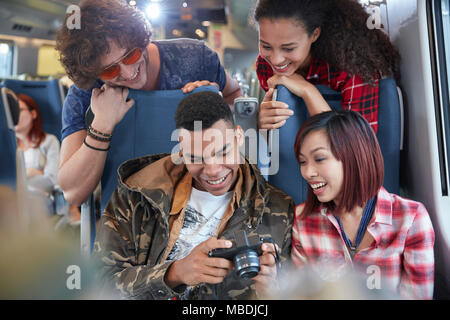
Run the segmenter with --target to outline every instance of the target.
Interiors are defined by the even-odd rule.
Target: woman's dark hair
[[[201,121],[202,126],[202,130],[209,129],[219,120],[223,120],[230,124],[234,129],[234,122],[232,113],[227,103],[218,93],[205,91],[204,92],[194,93],[189,95],[180,102],[175,114],[176,129],[183,128],[190,131],[194,131],[196,121]]]
[[[390,41],[388,36],[382,31],[377,29],[370,29],[366,26],[370,16],[356,0],[259,0],[254,13],[254,19],[258,22],[261,18],[277,19],[284,18],[297,20],[306,30],[310,37],[317,27],[321,27],[321,34],[311,47],[312,57],[317,59],[324,60],[340,70],[345,71],[352,75],[357,74],[365,81],[371,84],[375,83],[376,76],[393,76],[398,83],[400,78],[399,63],[400,57],[398,51]]]
[[[35,111],[36,116],[33,120],[32,126],[29,132],[27,137],[29,141],[31,141],[34,147],[39,147],[46,135],[44,131],[43,131],[41,114],[37,104],[34,99],[23,93],[20,93],[16,95],[19,101],[22,101],[27,107],[30,112]]]
[[[121,47],[130,50],[136,48],[145,48],[149,43],[152,34],[150,24],[141,11],[122,0],[85,0],[80,3],[80,29],[68,27],[68,21],[73,18],[71,14],[66,15],[63,25],[58,31],[56,38],[56,48],[60,53],[60,60],[70,78],[80,88],[87,90],[92,88],[101,71],[100,58],[110,50],[107,40],[110,39],[114,41]]]
[[[294,148],[295,155],[298,162],[302,144],[309,133],[316,131],[324,130],[328,138],[332,154],[338,160],[342,162],[343,166],[343,181],[340,201],[338,207],[334,208],[334,203],[328,203],[325,205],[338,211],[343,209],[350,211],[356,206],[362,206],[371,198],[375,196],[382,185],[384,174],[384,165],[381,150],[374,132],[366,120],[359,114],[355,112],[346,110],[340,111],[332,111],[321,113],[307,119],[300,129],[296,137]],[[303,212],[305,216],[318,208],[321,204],[312,191],[312,187],[308,186],[307,198]]]

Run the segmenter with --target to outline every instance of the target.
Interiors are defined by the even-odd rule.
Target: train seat
[[[18,121],[19,112],[18,101],[13,92],[2,85],[0,85],[1,94],[0,103],[0,182],[1,185],[6,185],[14,189],[16,188],[16,148],[17,150],[14,128]]]
[[[7,79],[4,83],[4,86],[12,90],[16,93],[23,93],[28,95],[35,100],[41,112],[42,117],[43,129],[45,132],[53,134],[61,141],[62,115],[62,110],[63,100],[61,94],[60,87],[58,79],[55,79],[47,81],[28,81]]]
[[[277,87],[277,100],[287,103],[292,110],[294,110],[294,114],[278,132],[275,139],[271,144],[275,143],[279,149],[278,162],[278,172],[275,174],[270,174],[266,176],[267,180],[273,185],[281,189],[293,197],[296,204],[303,203],[306,199],[307,185],[305,181],[301,176],[300,168],[294,154],[293,148],[297,132],[306,119],[309,115],[304,102],[302,99],[289,92],[286,87],[281,85]],[[384,159],[384,177],[383,186],[390,192],[399,194],[399,169],[402,129],[401,114],[402,116],[401,102],[396,84],[393,79],[388,78],[380,80],[379,85],[379,112],[378,129],[377,136]],[[341,109],[341,94],[323,85],[316,86],[324,97],[332,109]],[[259,161],[259,166],[262,171],[267,168],[268,164],[263,164]]]

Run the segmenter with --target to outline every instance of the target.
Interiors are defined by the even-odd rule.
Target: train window
[[[13,72],[13,57],[14,43],[9,41],[1,40],[0,41],[0,78],[4,78],[12,76]]]
[[[448,39],[450,39],[450,15],[449,17],[450,0],[433,1],[429,0],[427,3],[427,11],[429,22],[429,30],[430,48],[433,78],[433,85],[435,104],[436,125],[438,141],[438,147],[440,166],[441,184],[442,196],[449,196],[450,142],[450,74],[447,70],[450,66],[450,43]]]
[[[445,50],[445,54],[446,66],[450,66],[450,43],[449,39],[450,33],[450,17],[449,13],[450,7],[450,1],[448,0],[442,0],[441,7],[442,24],[443,32],[443,39]],[[450,73],[447,72],[447,75],[448,83],[450,83]]]
[[[64,74],[65,71],[58,59],[58,54],[54,46],[48,45],[44,45],[39,48],[38,57],[37,74],[41,76],[49,76],[59,74]]]
[[[442,96],[443,100],[442,105],[442,120],[444,139],[447,161],[446,171],[447,173],[447,183],[449,183],[450,175],[449,176],[450,164],[450,74],[449,70],[450,66],[450,16],[449,12],[450,8],[450,0],[441,0],[441,5],[439,9],[440,13],[440,17],[442,20],[442,26],[441,41],[443,42],[443,46],[439,47],[440,53],[438,54],[445,56],[441,70],[442,70],[441,79],[445,77],[445,81],[441,81],[444,87]]]

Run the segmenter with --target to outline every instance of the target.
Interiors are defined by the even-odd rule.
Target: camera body
[[[257,98],[245,96],[246,97],[239,97],[234,100],[234,113],[233,115],[236,125],[240,125],[244,131],[251,129],[257,130],[257,120],[258,102]]]
[[[257,143],[256,141],[251,141],[250,137],[252,137],[252,131],[247,130],[252,130],[257,132],[258,127],[257,123],[258,111],[258,99],[254,97],[242,96],[234,99],[234,111],[233,116],[235,124],[240,126],[243,130],[245,139],[244,143],[240,148],[240,152],[246,157],[252,161],[257,162],[257,155],[252,153],[252,149],[251,145]]]
[[[234,238],[229,239],[232,243],[232,248],[219,248],[211,250],[208,255],[212,257],[224,258],[234,262],[235,269],[239,277],[243,279],[247,279],[255,277],[260,272],[260,267],[259,256],[261,256],[263,252],[260,246],[265,242],[273,242],[271,238],[262,238],[257,234],[251,234],[247,236],[245,230],[241,230],[234,232]]]
[[[254,116],[258,108],[258,99],[254,97],[249,97],[245,96],[247,97],[239,97],[234,100],[235,115],[236,114],[242,118],[250,118]]]

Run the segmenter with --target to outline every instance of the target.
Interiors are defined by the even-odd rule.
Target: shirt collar
[[[370,223],[367,229],[373,237],[377,245],[381,240],[382,235],[391,228],[392,224],[392,198],[390,194],[382,187],[378,191],[377,197],[377,201],[375,207],[374,216],[374,221]],[[329,220],[334,226],[342,236],[341,231],[336,219],[333,215],[331,211],[327,209],[323,204],[319,209],[320,215]]]
[[[192,187],[192,177],[188,171],[187,173],[179,182],[175,188],[170,215],[172,215],[179,214],[181,211],[186,205],[188,199],[189,199]]]
[[[388,192],[382,186],[378,192],[377,197],[377,201],[375,206],[374,217],[374,222],[388,225],[392,225],[392,198]],[[323,204],[319,209],[320,214],[324,217],[333,215],[331,211],[327,209]]]
[[[382,187],[381,187],[378,193],[377,198],[377,203],[376,203],[374,215],[375,215],[375,222],[390,225],[392,225],[392,199],[389,193]]]

